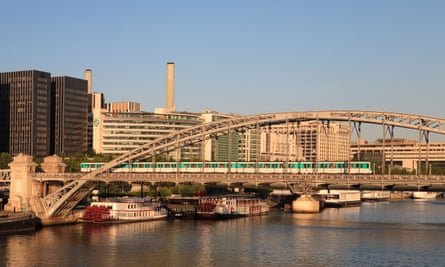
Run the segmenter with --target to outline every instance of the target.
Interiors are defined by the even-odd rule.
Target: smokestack
[[[167,69],[166,80],[166,110],[171,111],[175,111],[174,96],[174,75],[175,67],[174,62],[169,62],[168,61],[166,71]]]
[[[88,94],[91,95],[92,93],[92,70],[90,69],[86,69],[84,72],[84,79],[88,81]]]

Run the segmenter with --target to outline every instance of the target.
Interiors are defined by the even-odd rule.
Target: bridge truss
[[[383,129],[383,141],[388,133],[391,139],[394,135],[394,128],[398,127],[416,130],[419,132],[419,143],[423,140],[428,144],[430,133],[445,134],[445,120],[438,118],[409,114],[386,112],[364,111],[349,111],[335,110],[330,111],[286,112],[234,117],[207,123],[181,130],[149,142],[107,163],[102,167],[81,177],[67,184],[57,191],[43,197],[42,202],[48,217],[59,216],[65,216],[86,196],[93,190],[95,185],[92,181],[98,180],[98,176],[108,173],[110,169],[122,163],[135,161],[150,158],[155,161],[156,156],[183,147],[203,142],[207,139],[229,134],[234,131],[243,131],[247,129],[258,129],[270,125],[296,123],[298,128],[299,122],[312,121],[319,121],[327,124],[331,122],[349,122],[360,140],[362,123],[381,125]]]

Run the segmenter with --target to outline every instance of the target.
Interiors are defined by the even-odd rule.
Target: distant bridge
[[[384,138],[388,132],[392,139],[394,132],[394,127],[398,127],[417,130],[422,138],[428,143],[430,133],[445,134],[445,120],[438,118],[409,114],[386,112],[364,111],[349,111],[335,110],[329,111],[289,112],[241,116],[207,123],[176,132],[149,142],[131,151],[120,156],[98,169],[72,181],[56,191],[43,197],[42,201],[45,212],[48,217],[66,216],[83,198],[89,194],[94,187],[96,180],[101,180],[101,176],[108,173],[110,169],[122,163],[150,158],[154,160],[157,155],[172,151],[178,148],[202,142],[207,139],[247,129],[259,129],[264,126],[280,124],[288,124],[292,123],[299,127],[300,123],[306,121],[319,121],[327,124],[331,122],[348,122],[356,132],[359,139],[361,134],[361,127],[362,123],[382,125]],[[165,175],[147,174],[147,180],[156,178],[170,180]],[[296,181],[297,177],[282,177],[280,181]],[[199,176],[202,182],[215,180],[215,178]],[[252,176],[250,181],[263,180],[269,180],[258,176]],[[227,174],[222,178],[226,180],[232,175]],[[408,180],[412,178],[407,176],[403,178]],[[434,180],[426,180],[428,184]],[[417,181],[422,178],[416,177]]]

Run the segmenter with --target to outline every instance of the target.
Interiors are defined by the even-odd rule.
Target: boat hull
[[[31,232],[36,230],[37,224],[37,220],[35,216],[31,214],[19,213],[11,213],[13,214],[3,215],[0,218],[0,234],[18,233],[25,232]]]
[[[388,191],[365,191],[361,193],[361,199],[364,201],[384,201],[389,200],[390,196],[390,192]]]

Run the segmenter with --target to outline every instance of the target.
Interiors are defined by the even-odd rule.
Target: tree
[[[13,160],[10,154],[5,152],[1,152],[3,153],[0,153],[0,169],[9,169],[8,163],[9,164]]]

